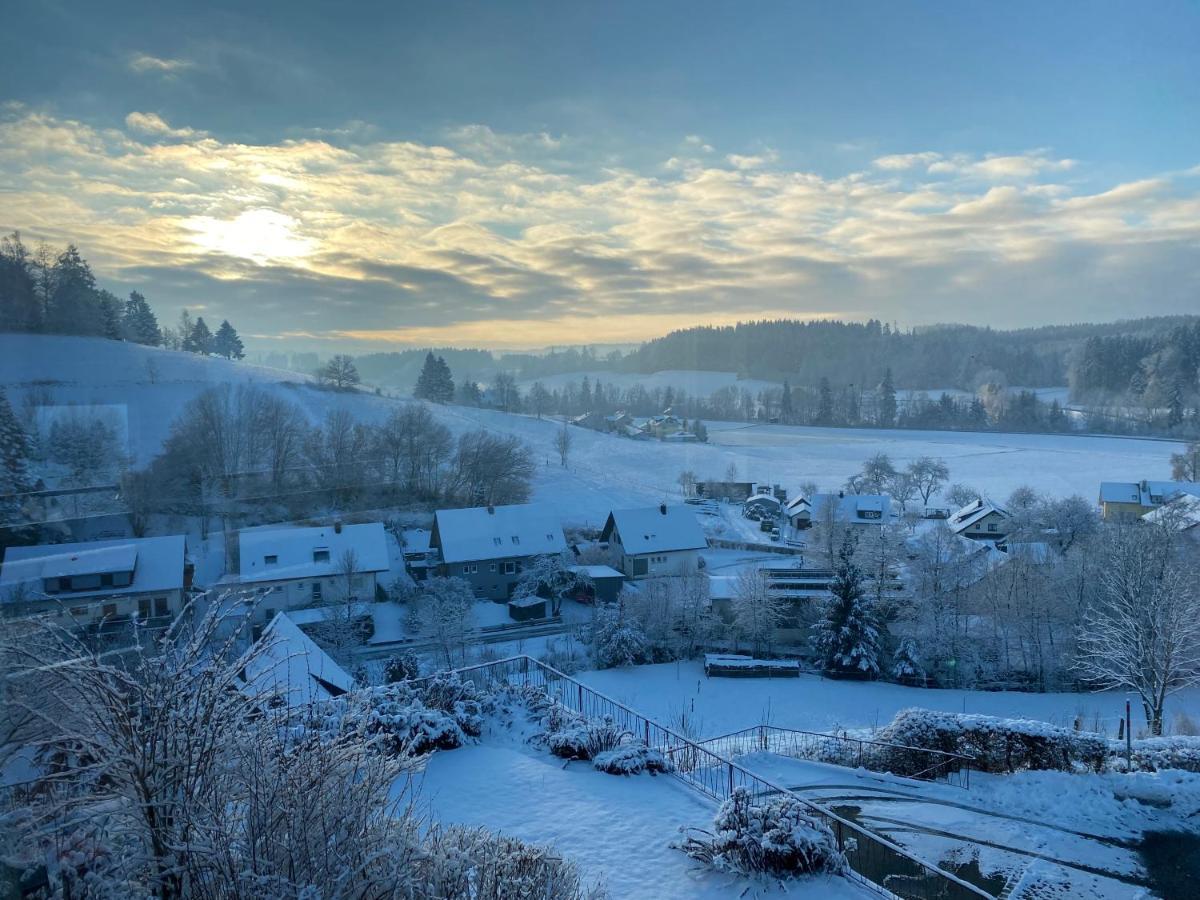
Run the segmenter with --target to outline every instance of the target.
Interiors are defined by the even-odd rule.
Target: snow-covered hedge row
[[[670,764],[661,753],[619,726],[611,717],[588,719],[544,695],[527,696],[525,700],[531,711],[541,719],[542,731],[534,738],[554,755],[567,760],[591,761],[596,769],[610,774],[631,775],[647,772],[653,774],[670,771]]]
[[[693,829],[686,832],[683,840],[675,846],[694,858],[720,869],[747,875],[765,873],[780,878],[820,872],[841,873],[847,864],[829,827],[810,815],[799,799],[789,794],[757,799],[746,788],[738,788],[721,806],[715,818],[713,833]]]
[[[1156,772],[1165,769],[1177,769],[1193,772],[1200,772],[1200,736],[1172,736],[1147,738],[1133,741],[1132,763],[1135,770]],[[1125,749],[1123,744],[1118,742],[1113,745],[1115,761],[1122,760]]]
[[[951,713],[915,708],[899,711],[894,719],[877,734],[876,740],[921,749],[965,754],[975,757],[972,767],[980,771],[1009,773],[1021,770],[1071,770],[1082,768],[1098,771],[1103,770],[1109,751],[1108,741],[1101,735],[1078,732],[1037,721]],[[928,766],[928,759],[897,749],[888,752],[890,769],[900,775],[913,766]]]

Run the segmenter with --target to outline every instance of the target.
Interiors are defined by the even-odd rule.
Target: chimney
[[[490,504],[487,507],[487,512],[490,516],[495,514],[495,507]]]
[[[844,497],[844,491],[840,490],[839,491],[838,495],[839,499],[845,498]]]
[[[343,523],[339,520],[335,520],[334,526],[334,530],[336,534],[342,534]]]
[[[667,507],[665,503],[661,503],[659,507],[660,514],[664,516],[667,514]]]

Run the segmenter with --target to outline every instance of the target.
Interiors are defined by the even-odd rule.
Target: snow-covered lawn
[[[1097,497],[1099,481],[1168,478],[1172,442],[1079,436],[903,431],[711,423],[709,445],[641,442],[573,427],[573,444],[567,466],[561,466],[552,443],[561,425],[555,421],[468,407],[433,406],[434,413],[455,435],[477,428],[516,436],[530,444],[539,468],[534,479],[534,499],[550,506],[565,522],[600,527],[610,508],[679,500],[679,472],[689,468],[702,478],[722,477],[732,463],[742,478],[783,485],[793,492],[801,481],[812,480],[825,489],[837,488],[873,454],[884,451],[901,464],[924,454],[945,458],[953,479],[1002,498],[1023,482],[1049,494]],[[0,379],[18,408],[25,393],[47,391],[56,403],[123,406],[127,413],[128,453],[141,465],[157,454],[175,416],[189,399],[213,384],[254,382],[298,404],[315,424],[330,410],[343,406],[363,421],[380,421],[399,401],[365,392],[339,393],[314,389],[294,373],[98,339],[35,335],[0,335]]]
[[[587,762],[564,763],[557,757],[515,744],[494,745],[486,735],[481,745],[436,753],[419,783],[421,800],[428,802],[432,817],[440,822],[482,826],[537,843],[550,843],[579,865],[587,883],[603,880],[612,898],[723,900],[740,896],[755,897],[867,898],[875,895],[843,879],[823,876],[791,883],[786,889],[705,870],[679,851],[669,848],[682,826],[710,827],[716,805],[672,777],[643,775],[625,778],[596,772]]]
[[[888,723],[898,710],[909,707],[1034,719],[1069,727],[1079,715],[1085,729],[1092,730],[1098,722],[1112,734],[1124,710],[1125,693],[1036,693],[925,689],[887,683],[832,680],[806,674],[795,680],[707,678],[699,661],[683,662],[582,672],[577,679],[648,716],[668,725],[685,711],[704,736],[714,736],[765,723],[802,730],[823,732],[835,729],[870,729]],[[1186,711],[1193,719],[1200,718],[1200,689],[1190,689],[1169,698],[1166,719],[1169,723],[1178,711]],[[1140,707],[1134,702],[1134,729],[1140,727]]]

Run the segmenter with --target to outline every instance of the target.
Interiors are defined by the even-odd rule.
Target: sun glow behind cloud
[[[130,114],[125,129],[105,129],[15,107],[0,115],[0,229],[23,229],[27,238],[78,243],[103,280],[140,288],[165,309],[202,302],[235,310],[247,333],[293,333],[374,346],[391,341],[519,345],[640,340],[674,327],[782,315],[876,317],[913,324],[954,319],[1013,325],[1045,320],[1048,310],[1060,320],[1143,315],[1142,295],[1160,312],[1184,311],[1200,289],[1194,260],[1200,247],[1200,193],[1194,176],[1170,173],[1123,184],[1091,184],[1085,165],[1044,150],[977,156],[928,151],[881,157],[869,169],[831,176],[789,167],[768,151],[752,157],[717,152],[700,138],[686,138],[672,164],[649,173],[616,166],[587,170],[555,164],[567,140],[504,135],[479,127],[455,130],[445,146],[372,138],[370,129],[254,144],[233,143],[151,113]]]

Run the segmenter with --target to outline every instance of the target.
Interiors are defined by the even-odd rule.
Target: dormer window
[[[264,555],[264,565],[276,565],[278,562],[278,556],[273,554],[271,555]]]
[[[317,563],[330,562],[330,550],[326,548],[318,548],[313,550],[313,562]]]
[[[515,535],[513,535],[511,539],[513,544],[515,545],[519,545],[520,544],[520,540],[519,536]]]
[[[495,545],[498,546],[502,545],[502,538],[498,537],[494,537],[493,540]]]

